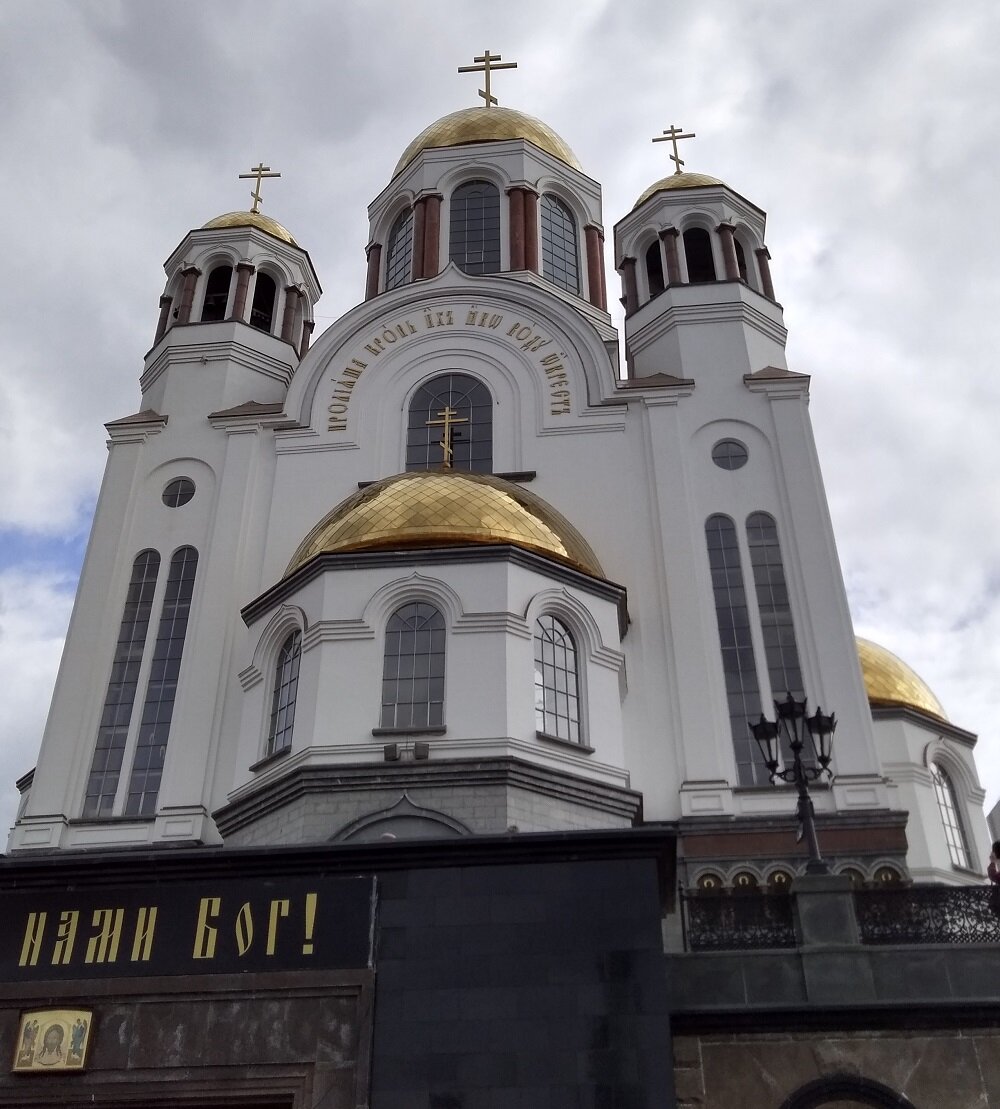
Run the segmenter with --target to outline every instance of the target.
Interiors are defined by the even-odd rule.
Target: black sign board
[[[363,969],[370,966],[376,882],[373,877],[312,877],[294,876],[196,881],[123,887],[96,887],[38,892],[5,891],[0,929],[0,980],[10,981],[312,969]]]

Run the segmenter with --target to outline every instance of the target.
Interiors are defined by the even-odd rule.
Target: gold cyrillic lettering
[[[71,961],[76,935],[80,912],[72,909],[71,911],[63,911],[60,915],[53,952],[52,965],[68,965]]]
[[[124,917],[124,908],[117,909],[96,909],[93,914],[92,921],[93,926],[100,929],[88,942],[84,963],[114,963],[117,957]]]
[[[24,937],[18,966],[36,966],[38,961],[47,917],[46,911],[40,912],[30,912],[26,924]]]
[[[253,942],[253,924],[251,906],[247,901],[241,908],[236,918],[236,939],[238,952],[241,957],[246,954]]]
[[[271,900],[269,916],[266,955],[273,955],[276,950],[277,926],[279,917],[283,918],[288,916],[290,904],[288,899]]]
[[[218,929],[208,923],[209,918],[216,919],[219,915],[221,904],[221,898],[217,897],[201,898],[199,905],[199,909],[194,942],[193,959],[212,959],[215,955]]]
[[[139,906],[131,954],[131,962],[150,961],[157,911],[157,906]]]
[[[346,430],[347,424],[345,419],[335,417],[331,417],[328,422],[328,430],[333,431],[341,431]]]

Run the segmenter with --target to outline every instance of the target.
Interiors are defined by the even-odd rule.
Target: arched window
[[[301,631],[296,630],[286,638],[279,652],[276,664],[266,754],[271,755],[291,746],[296,702],[302,639]]]
[[[835,1074],[816,1079],[801,1087],[783,1102],[780,1109],[820,1109],[826,1105],[831,1109],[844,1109],[848,1106],[869,1107],[873,1109],[914,1109],[913,1103],[902,1094],[877,1081],[853,1074]]]
[[[460,186],[452,193],[450,211],[450,235],[449,258],[464,272],[477,275],[500,272],[500,193],[495,186],[485,181],[471,181]]]
[[[224,319],[228,303],[232,274],[232,267],[227,265],[221,265],[212,270],[208,278],[201,318],[202,322],[220,321]]]
[[[407,471],[432,469],[441,466],[445,460],[443,420],[447,409],[452,413],[448,417],[452,469],[483,473],[492,473],[492,424],[493,398],[487,386],[472,376],[459,373],[447,373],[434,378],[420,387],[414,395],[409,408],[405,467]]]
[[[157,551],[147,550],[140,553],[134,561],[121,621],[84,803],[83,817],[101,817],[112,814],[132,714],[160,562]]]
[[[742,571],[735,524],[729,517],[721,514],[710,516],[705,525],[709,564],[711,573],[731,729],[735,753],[739,785],[767,784],[768,776],[749,730],[748,722],[761,714],[761,700],[751,633],[750,615]]]
[[[565,204],[554,195],[544,194],[541,199],[540,212],[541,230],[542,272],[544,277],[558,286],[573,293],[580,293],[577,227],[573,215]]]
[[[274,279],[265,273],[258,273],[256,278],[254,294],[250,316],[250,325],[259,330],[270,333],[272,328],[277,289]]]
[[[445,666],[445,623],[442,615],[433,605],[423,602],[414,602],[402,606],[389,617],[386,630],[380,726],[384,728],[417,729],[442,727]]]
[[[650,299],[664,291],[665,286],[660,241],[656,240],[648,248],[645,253],[645,263]]]
[[[192,547],[182,547],[175,552],[171,560],[144,705],[142,712],[125,805],[125,814],[129,816],[154,815],[168,740],[198,561],[198,552]]]
[[[690,228],[683,233],[683,241],[688,273],[688,282],[707,282],[716,280],[716,272],[710,234],[706,229]]]
[[[931,763],[930,768],[941,819],[952,865],[965,869],[970,869],[970,853],[964,827],[959,814],[959,807],[955,786],[947,772],[938,763]]]
[[[388,239],[385,276],[385,290],[390,290],[409,282],[411,274],[413,239],[413,224],[414,220],[412,208],[407,208],[397,218],[393,224]]]
[[[738,239],[734,239],[734,244],[738,270],[740,278],[745,283],[749,283],[747,263],[745,253],[742,245]]]
[[[581,742],[579,701],[579,686],[576,649],[572,636],[566,627],[552,615],[546,614],[536,619],[534,637],[535,698],[536,730],[546,735],[576,743]]]

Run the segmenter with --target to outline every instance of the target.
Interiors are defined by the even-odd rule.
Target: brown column
[[[659,231],[659,237],[662,243],[666,264],[666,279],[668,285],[682,283],[677,245],[679,231],[674,227],[669,227]]]
[[[250,276],[254,273],[255,267],[247,262],[241,262],[236,265],[237,277],[237,283],[231,319],[244,320],[245,310]]]
[[[509,203],[509,228],[510,270],[516,271],[525,269],[525,190],[520,187],[511,187],[508,191]]]
[[[422,198],[415,201],[414,208],[413,243],[411,265],[411,280],[418,280],[425,277],[424,268],[424,242],[426,207],[426,198]]]
[[[538,233],[538,196],[535,192],[525,189],[525,195],[524,214],[525,248],[524,268],[535,273],[539,273]]]
[[[159,301],[159,308],[160,308],[153,345],[155,346],[165,334],[169,320],[169,314],[173,297],[166,295],[162,295]]]
[[[584,230],[586,247],[589,301],[599,308],[605,306],[601,303],[602,295],[602,254],[598,228],[594,225],[587,225]]]
[[[367,268],[365,300],[370,300],[378,296],[382,250],[382,244],[375,242],[370,242],[366,248]]]
[[[309,348],[310,339],[315,327],[315,321],[311,320],[303,320],[302,329],[302,334],[299,351],[299,355],[300,359],[304,357]]]
[[[426,206],[426,212],[424,228],[424,276],[429,278],[437,275],[440,268],[440,219],[442,196],[438,194],[430,194],[425,198]]]
[[[722,223],[716,228],[721,241],[726,280],[739,280],[740,276],[738,263],[735,250],[734,229],[731,224]]]
[[[759,269],[763,293],[768,299],[775,300],[775,296],[769,264],[770,255],[766,246],[762,246],[755,251]]]
[[[285,287],[285,301],[280,338],[284,341],[294,344],[293,333],[297,309],[303,296],[301,291],[296,285],[290,285]]]
[[[636,275],[636,259],[631,257],[625,257],[622,262],[621,270],[624,288],[624,305],[627,316],[638,309],[638,299]]]
[[[179,306],[177,320],[178,324],[189,324],[192,308],[196,281],[201,271],[192,266],[181,271],[184,279],[181,292],[181,301]]]

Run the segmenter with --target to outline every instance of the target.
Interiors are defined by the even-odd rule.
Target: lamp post
[[[776,722],[769,721],[762,714],[759,722],[749,727],[760,749],[772,783],[777,779],[795,784],[798,792],[797,813],[801,830],[807,841],[810,856],[805,869],[810,874],[829,874],[829,868],[820,851],[816,829],[813,803],[809,793],[808,782],[817,780],[825,773],[833,776],[829,768],[832,750],[832,739],[836,726],[835,714],[824,715],[819,708],[813,716],[807,717],[807,700],[796,701],[789,692],[784,701],[775,701]],[[801,757],[807,732],[811,740],[817,765],[804,765]],[[792,753],[792,766],[779,770],[779,743],[783,740]]]

